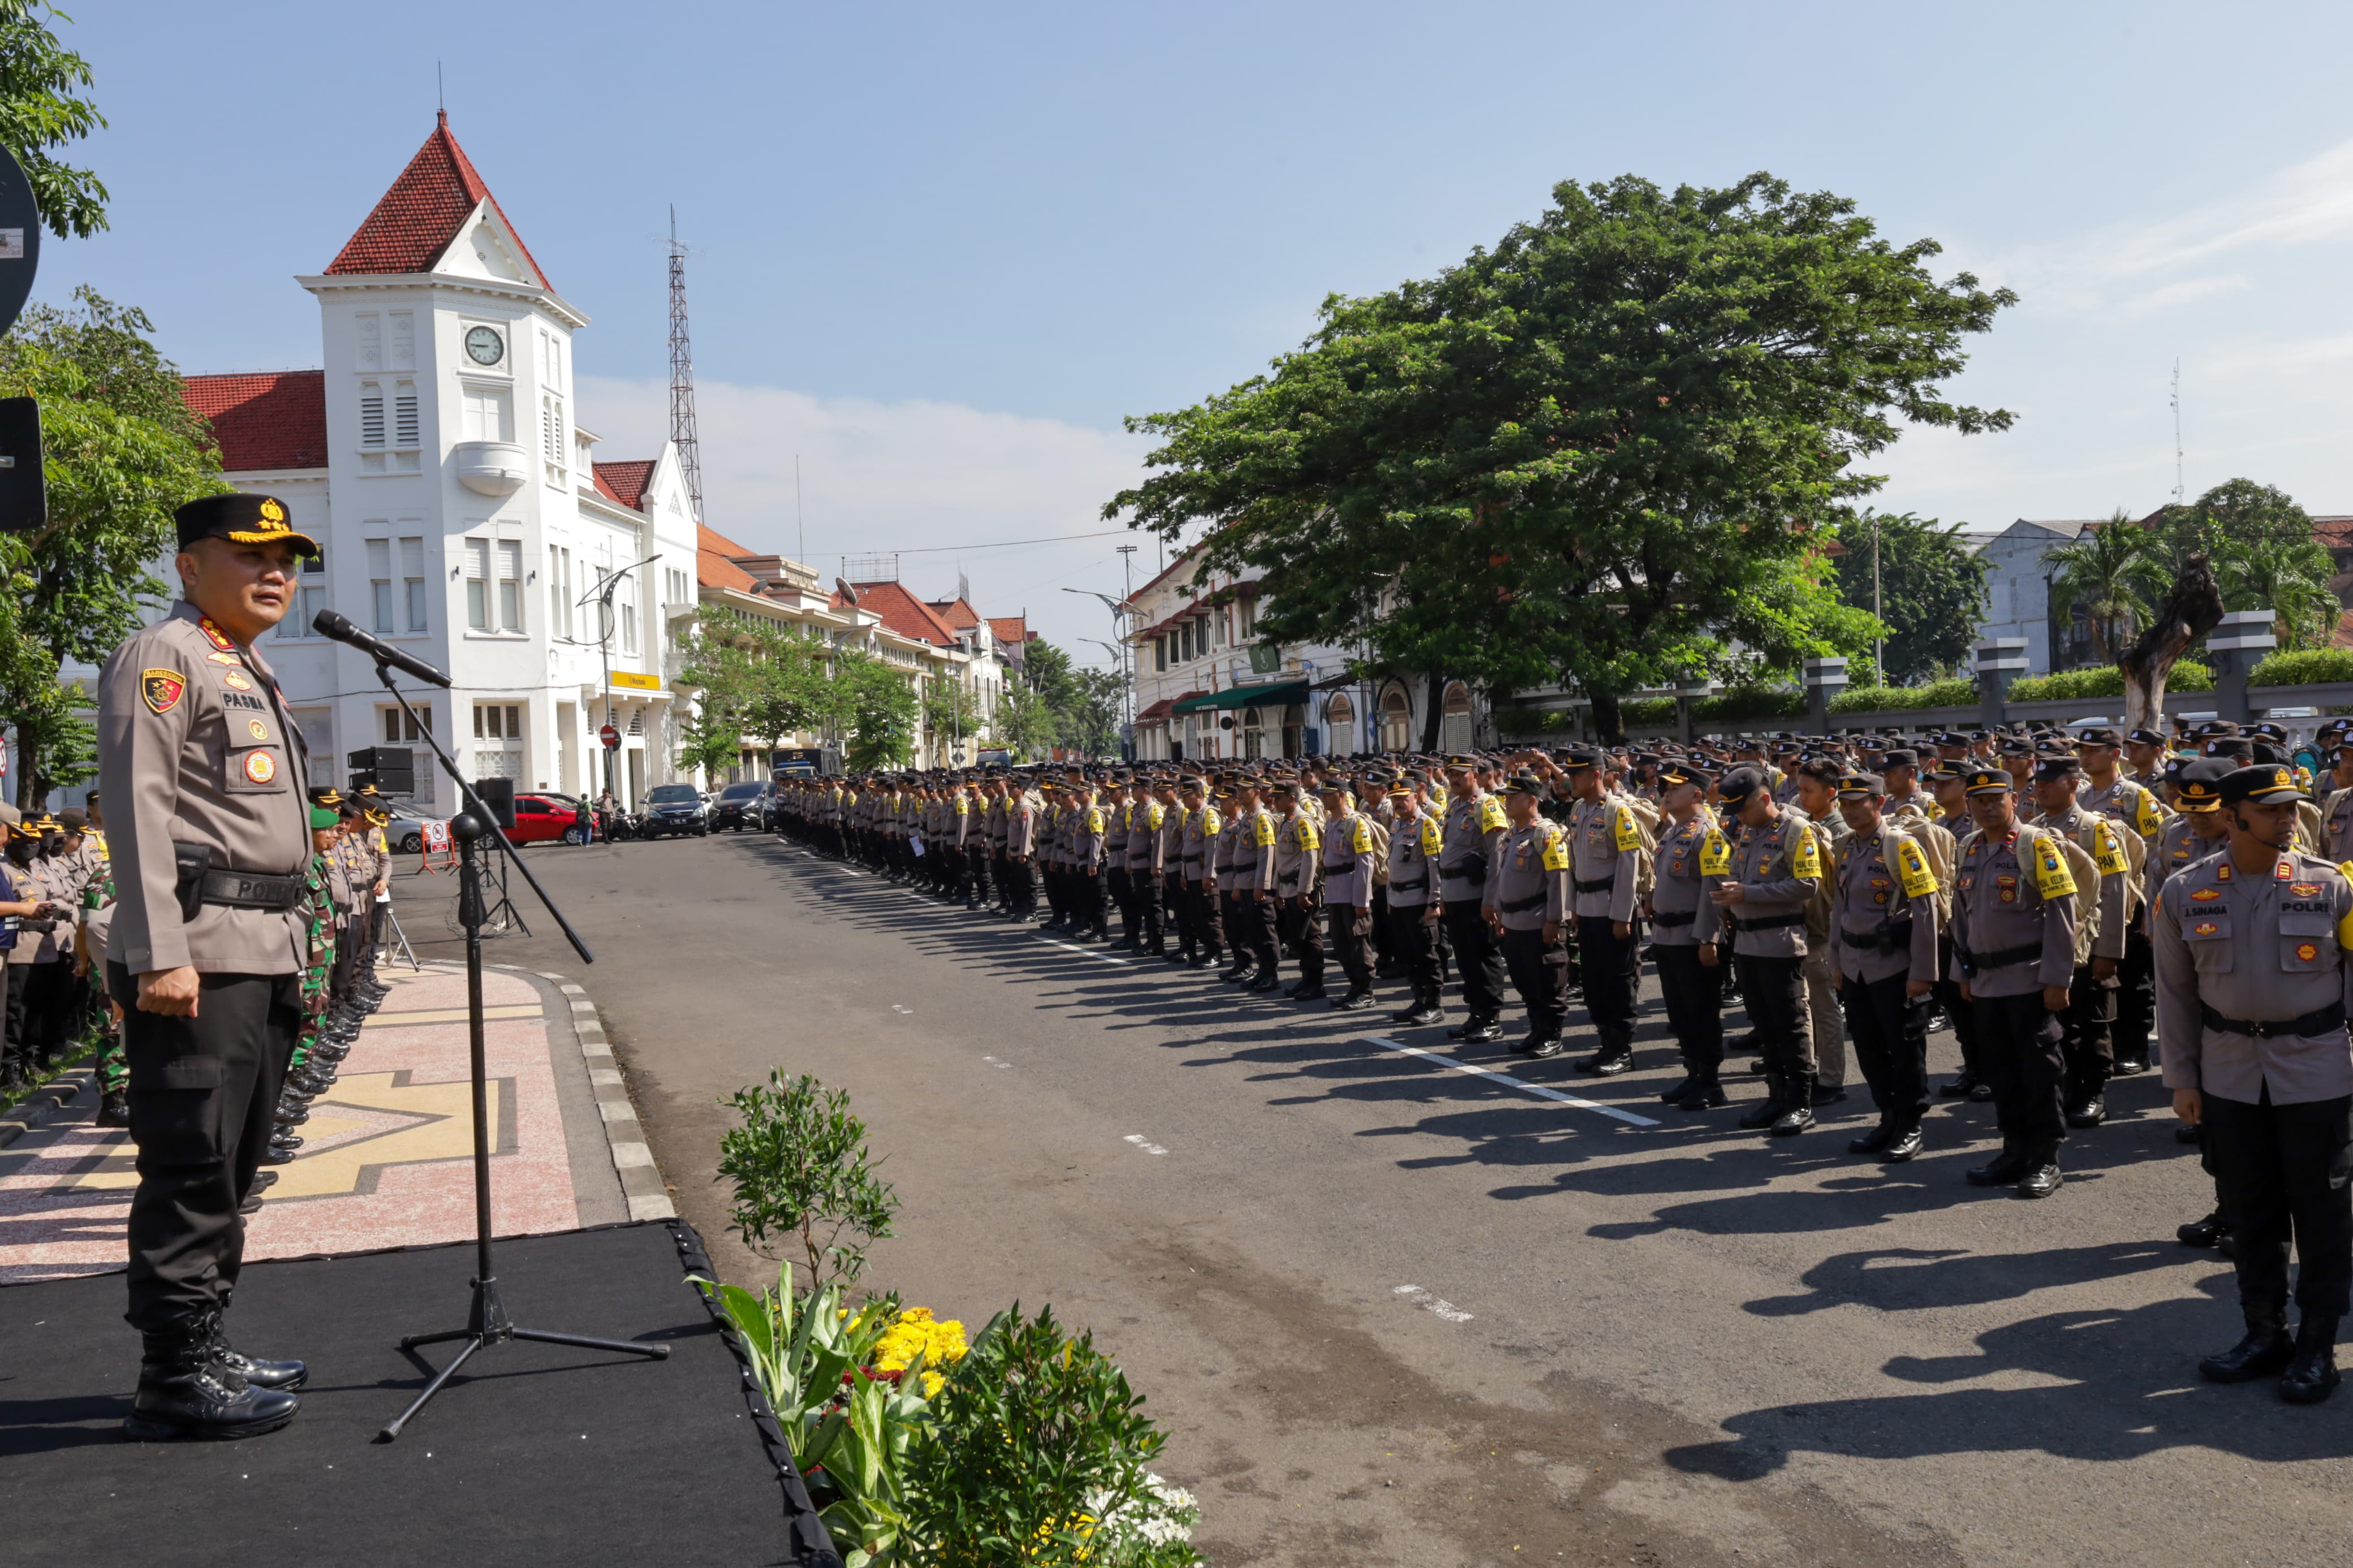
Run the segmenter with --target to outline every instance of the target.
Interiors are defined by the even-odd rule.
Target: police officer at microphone
[[[251,1189],[301,1017],[302,872],[311,854],[302,752],[275,678],[252,646],[293,604],[298,558],[320,553],[275,498],[234,492],[195,500],[177,512],[179,598],[161,623],[130,637],[109,658],[100,679],[100,772],[113,828],[112,857],[118,899],[106,963],[110,992],[123,1010],[130,1125],[140,1177],[129,1216],[128,1321],[142,1333],[143,1359],[126,1435],[138,1439],[247,1436],[277,1429],[293,1417],[306,1371],[300,1362],[257,1360],[232,1348],[221,1326],[243,1256],[239,1205]]]

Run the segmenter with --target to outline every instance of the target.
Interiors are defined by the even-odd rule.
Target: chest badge
[[[2221,930],[2217,923],[2211,921],[2200,921],[2193,927],[2193,934],[2202,937],[2214,935]]]
[[[276,777],[277,766],[274,757],[267,752],[255,752],[248,755],[243,770],[249,782],[256,784],[269,784]]]
[[[2310,882],[2296,882],[2290,885],[2289,891],[2293,897],[2300,899],[2310,899],[2318,897],[2322,890],[2321,884]]]
[[[160,716],[169,713],[180,701],[185,690],[185,679],[178,671],[151,668],[142,672],[140,688],[142,700],[152,711]]]
[[[248,731],[250,737],[257,742],[267,742],[270,737],[267,725],[259,719],[248,721]]]
[[[2190,894],[2191,900],[2200,902],[2210,902],[2218,900],[2221,896],[2220,890],[2211,887],[2198,889]]]
[[[2309,963],[2317,957],[2319,950],[2316,944],[2307,942],[2299,944],[2295,951],[2296,956],[2300,961]]]
[[[242,673],[233,668],[223,672],[223,680],[225,685],[231,689],[241,691],[249,691],[253,689],[252,682]]]

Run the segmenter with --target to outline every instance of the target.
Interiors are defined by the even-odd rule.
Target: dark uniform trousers
[[[989,892],[988,878],[989,856],[985,842],[967,846],[965,853],[967,864],[962,889],[967,903],[978,903],[987,900]]]
[[[1389,916],[1388,890],[1385,885],[1376,885],[1372,894],[1369,941],[1374,951],[1377,972],[1385,976],[1393,976],[1402,966],[1402,958],[1395,940],[1394,924]]]
[[[25,1034],[24,1058],[36,1068],[47,1068],[68,1044],[78,1022],[74,1016],[76,993],[70,959],[61,959],[18,967],[16,977],[24,986],[22,1025]]]
[[[1754,1028],[1756,1046],[1772,1076],[1810,1081],[1812,1069],[1810,1037],[1807,1033],[1802,958],[1736,954],[1735,961],[1743,997]]]
[[[1219,906],[1219,896],[1204,882],[1187,882],[1185,903],[1192,915],[1193,941],[1198,952],[1213,963],[1222,952],[1225,936]]]
[[[1370,939],[1374,923],[1371,910],[1349,904],[1325,906],[1329,946],[1354,990],[1370,990],[1374,981],[1374,963]]]
[[[1608,916],[1583,916],[1576,921],[1577,942],[1586,1007],[1605,1046],[1630,1045],[1635,1017],[1635,1000],[1641,935],[1639,922],[1629,922],[1629,935],[1620,938]]]
[[[238,1211],[272,1131],[272,1117],[301,1023],[301,975],[202,974],[196,1017],[169,1017],[138,1009],[136,983],[121,963],[108,968],[111,993],[123,1008],[131,1127],[140,1182],[128,1217],[130,1323],[142,1331],[160,1331],[199,1312],[226,1308],[241,1264],[244,1226]]]
[[[1282,947],[1290,952],[1298,965],[1302,983],[1310,986],[1321,984],[1324,974],[1326,953],[1320,920],[1321,905],[1313,905],[1305,910],[1299,907],[1297,895],[1281,897],[1274,921],[1275,932]]]
[[[1181,874],[1171,872],[1164,876],[1162,889],[1163,907],[1166,923],[1173,928],[1181,952],[1190,951],[1196,941],[1192,910]]]
[[[1107,864],[1100,870],[1100,879],[1112,907],[1117,909],[1124,935],[1134,937],[1138,926],[1130,876],[1124,864]],[[1098,916],[1098,923],[1107,923],[1108,913]]]
[[[1419,995],[1435,996],[1442,983],[1438,921],[1429,919],[1429,906],[1391,907],[1388,911],[1392,950]]]
[[[1276,973],[1280,959],[1272,893],[1268,894],[1269,902],[1261,902],[1253,889],[1238,891],[1228,914],[1227,933],[1239,961],[1246,952],[1261,974]]]
[[[2141,923],[2137,921],[2126,936],[2126,952],[2119,970],[2111,1063],[2119,1058],[2147,1062],[2154,1025],[2155,998],[2153,950]]]
[[[1159,946],[1163,942],[1162,920],[1163,881],[1159,876],[1147,869],[1129,872],[1132,905],[1130,929],[1136,934],[1138,946]]]
[[[1500,958],[1531,1019],[1531,1038],[1558,1038],[1565,1026],[1567,1003],[1567,950],[1565,938],[1546,942],[1541,928],[1524,930],[1505,929],[1500,940]]]
[[[1655,950],[1670,1026],[1676,1038],[1687,1071],[1713,1075],[1719,1068],[1725,1054],[1722,1018],[1725,965],[1705,966],[1699,963],[1697,946],[1660,945]]]
[[[2043,1005],[2041,987],[2024,994],[1995,997],[1978,996],[1972,1005],[1981,1061],[1980,1077],[1994,1091],[1998,1121],[2007,1148],[2043,1160],[2052,1159],[2066,1132],[2062,1099],[2065,1078],[2060,1019]]]
[[[2288,1299],[2288,1257],[2293,1239],[2299,1265],[2294,1298],[2305,1314],[2335,1318],[2348,1315],[2348,1290],[2353,1282],[2353,1096],[2291,1105],[2274,1105],[2266,1089],[2257,1104],[2203,1095],[2205,1163],[2215,1178],[2221,1207],[2233,1237],[2241,1303],[2250,1311],[2280,1312]]]
[[[1495,941],[1476,901],[1447,903],[1442,914],[1464,993],[1466,1005],[1473,1016],[1492,1019],[1499,1016],[1504,1007],[1504,966]]]
[[[1841,978],[1839,993],[1856,1058],[1882,1116],[1905,1124],[1917,1123],[1928,1105],[1926,1075],[1926,1022],[1930,997],[1910,998],[1905,994],[1909,973],[1900,973],[1872,982]]]
[[[1933,997],[1951,1024],[1965,1071],[1983,1080],[1985,1077],[1977,1041],[1974,1005],[1961,997],[1959,984],[1948,978],[1938,979]],[[1948,977],[1953,970],[1955,955],[1954,941],[1949,930],[1939,930],[1938,975]]]
[[[2072,1101],[2099,1094],[2114,1074],[2114,1033],[2120,991],[2116,979],[2104,984],[2094,979],[2088,963],[2073,971],[2068,1008],[2061,1016],[2063,1058],[2065,1070],[2065,1097]]]
[[[5,986],[5,996],[0,996],[0,1079],[13,1079],[31,1072],[31,1057],[26,1034],[24,999],[28,966],[0,963],[0,986]],[[5,953],[0,953],[0,960],[5,962]]]

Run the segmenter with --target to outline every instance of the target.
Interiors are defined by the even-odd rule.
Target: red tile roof
[[[641,510],[644,492],[658,465],[658,459],[607,462],[592,462],[592,470],[598,490],[620,505],[634,510]]]
[[[326,468],[328,459],[322,370],[311,370],[248,374],[190,375],[184,380],[184,398],[191,409],[209,421],[227,472]]]
[[[1000,644],[1019,647],[1032,636],[1026,627],[1026,616],[987,617],[992,637]]]
[[[745,548],[698,523],[697,568],[701,585],[733,589],[753,595],[758,591],[758,581],[728,558],[733,555],[751,554]]]
[[[857,596],[857,607],[880,615],[883,627],[897,635],[942,647],[954,646],[956,634],[932,608],[895,581],[851,584]],[[834,607],[843,607],[849,601],[838,591],[830,600]]]
[[[946,600],[925,601],[927,606],[949,625],[959,630],[976,626],[982,618],[967,602],[959,597]]]
[[[514,237],[531,277],[552,292],[553,288],[519,234],[450,132],[443,110],[435,130],[325,270],[328,275],[429,273],[448,249],[475,207],[485,200]]]

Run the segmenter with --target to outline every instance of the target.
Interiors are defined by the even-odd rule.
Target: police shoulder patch
[[[1257,818],[1254,840],[1258,847],[1271,847],[1275,842],[1275,830],[1271,818],[1261,816]]]
[[[187,680],[180,671],[160,668],[150,668],[142,671],[140,679],[141,695],[146,706],[158,716],[167,714],[175,708],[185,694]]]
[[[1370,830],[1361,816],[1352,816],[1353,829],[1351,840],[1351,848],[1357,853],[1370,852],[1374,846]]]
[[[1565,837],[1558,834],[1547,834],[1544,840],[1543,866],[1548,871],[1562,871],[1569,868],[1570,861]]]
[[[1482,831],[1491,831],[1503,828],[1507,826],[1507,819],[1502,804],[1496,797],[1490,795],[1482,798],[1479,804],[1480,825]]]
[[[1637,850],[1641,844],[1641,831],[1633,814],[1629,808],[1620,805],[1614,808],[1614,847],[1621,852]]]

